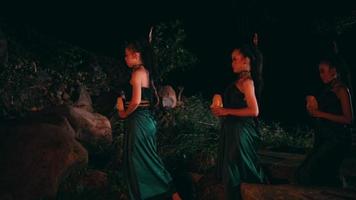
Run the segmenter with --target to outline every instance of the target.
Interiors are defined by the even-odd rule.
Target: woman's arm
[[[130,83],[132,87],[132,95],[131,100],[126,110],[122,111],[119,112],[119,116],[122,118],[125,118],[135,111],[139,105],[141,101],[141,85],[143,73],[141,70],[138,70],[133,72],[131,78]]]
[[[258,116],[259,112],[258,104],[256,98],[255,94],[253,81],[249,79],[247,79],[242,83],[242,87],[241,89],[245,96],[246,104],[247,102],[247,106],[248,107],[239,109],[223,108],[212,108],[212,111],[215,116],[224,116],[228,115],[244,117],[254,117]]]
[[[310,113],[313,117],[316,117],[329,120],[337,123],[346,124],[351,124],[353,120],[352,106],[351,104],[350,97],[349,93],[347,89],[343,87],[338,87],[335,92],[340,101],[342,109],[342,114],[340,115],[333,114],[325,112],[318,110],[311,110]]]

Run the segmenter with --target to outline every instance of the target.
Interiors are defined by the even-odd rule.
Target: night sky
[[[231,73],[229,49],[234,41],[238,41],[241,18],[248,17],[254,29],[260,33],[260,47],[264,55],[264,70],[265,88],[263,94],[262,117],[267,120],[278,120],[290,123],[300,123],[308,120],[304,107],[304,96],[320,85],[317,69],[318,56],[331,48],[330,41],[333,35],[319,35],[314,32],[313,20],[320,19],[331,21],[338,16],[351,15],[355,16],[356,8],[350,1],[336,1],[327,3],[323,1],[316,1],[312,4],[307,1],[264,1],[258,0],[246,1],[222,0],[214,2],[180,0],[174,1],[128,1],[120,3],[90,3],[85,1],[67,2],[10,3],[1,5],[1,15],[12,23],[20,23],[29,24],[43,33],[79,46],[101,55],[111,56],[120,59],[121,44],[127,37],[140,32],[147,31],[149,27],[162,21],[177,19],[183,20],[187,36],[186,47],[196,54],[200,61],[195,69],[184,73],[178,73],[171,76],[171,83],[175,86],[181,85],[185,86],[186,95],[201,93],[204,97],[209,98],[216,92],[222,92],[225,86],[234,80]],[[356,77],[355,66],[356,29],[356,24],[337,37],[339,44],[340,53],[352,69],[352,75]]]

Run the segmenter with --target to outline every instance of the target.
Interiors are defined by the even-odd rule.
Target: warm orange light
[[[213,97],[212,104],[210,106],[211,108],[216,107],[223,107],[223,103],[221,95],[217,94],[216,93]]]
[[[311,96],[308,96],[306,97],[307,105],[306,105],[308,110],[314,110],[318,109],[318,103],[315,97],[310,95]]]
[[[118,111],[124,111],[124,104],[123,99],[120,95],[117,99],[117,103],[116,108],[117,106]]]

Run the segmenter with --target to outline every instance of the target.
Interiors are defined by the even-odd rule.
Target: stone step
[[[269,179],[271,183],[278,182],[292,182],[295,171],[305,158],[305,155],[300,154],[286,153],[282,152],[264,151],[259,151],[258,153],[260,157],[262,165],[263,165],[265,172]]]
[[[268,151],[264,151],[259,151],[260,159],[266,173],[269,178],[271,183],[289,183],[293,182],[294,173],[298,167],[303,161],[307,155],[288,153]],[[340,168],[340,175],[343,179],[345,187],[352,187],[356,188],[356,156],[351,155],[344,160]]]
[[[241,194],[243,200],[268,200],[272,199],[285,200],[292,200],[296,199],[301,200],[327,200],[356,199],[356,190],[339,189],[323,187],[304,187],[293,185],[272,185],[252,184],[242,183],[241,186]]]

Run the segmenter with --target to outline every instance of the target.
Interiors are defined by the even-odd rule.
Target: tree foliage
[[[113,58],[96,55],[84,49],[56,39],[45,36],[28,27],[22,27],[21,31],[16,30],[10,26],[1,25],[0,30],[4,30],[3,31],[8,44],[8,62],[1,66],[0,79],[0,99],[1,117],[15,117],[23,114],[30,110],[35,111],[51,105],[57,105],[65,103],[70,104],[74,102],[78,94],[78,86],[83,85],[86,87],[91,95],[99,95],[103,92],[112,91],[117,91],[124,83],[128,82],[129,76],[129,71],[122,61],[124,59],[116,60]],[[168,73],[177,68],[184,69],[192,65],[197,60],[184,46],[184,41],[186,36],[181,21],[175,21],[173,22],[161,23],[155,27],[153,42],[153,48],[157,58],[158,74],[157,79],[164,80]]]
[[[157,75],[156,79],[159,81],[164,81],[169,73],[177,69],[184,70],[188,69],[193,66],[197,62],[197,58],[185,47],[186,34],[181,21],[177,20],[171,22],[165,23],[161,23],[154,27],[152,42],[153,49],[156,59]]]

